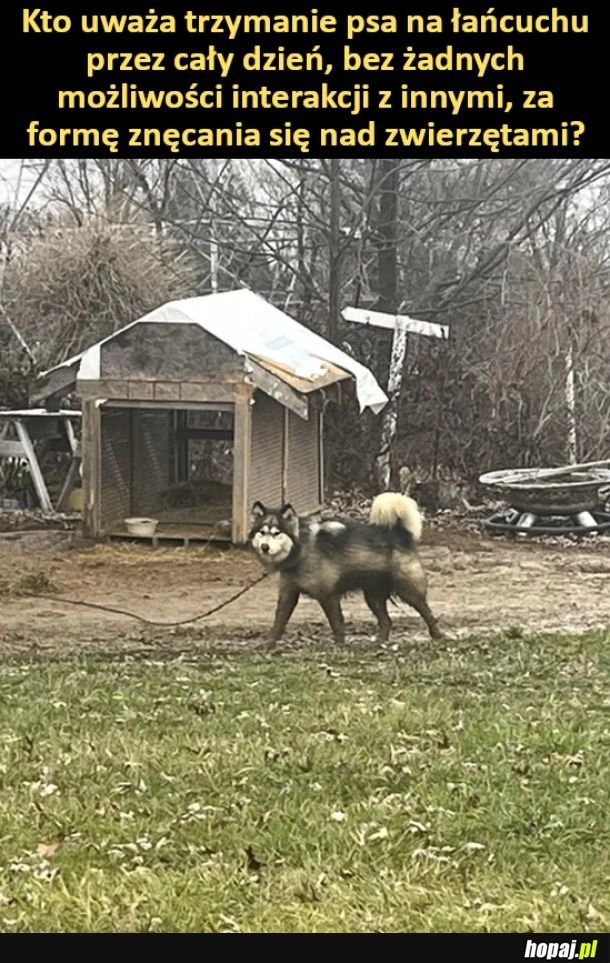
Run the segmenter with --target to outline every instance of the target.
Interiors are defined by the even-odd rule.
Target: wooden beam
[[[176,431],[180,438],[199,440],[233,440],[233,428],[227,428],[218,429],[214,428],[181,428]]]
[[[321,407],[318,413],[319,425],[318,431],[319,435],[319,500],[320,504],[324,504],[325,496],[324,460],[324,407]]]
[[[282,468],[281,497],[284,504],[288,499],[288,475],[289,453],[289,425],[290,413],[288,409],[284,407],[283,412],[283,427],[282,450]]]
[[[449,336],[449,326],[414,319],[407,315],[394,315],[389,313],[346,307],[342,312],[342,316],[346,321],[386,328],[392,330],[399,324],[404,328],[407,333],[445,339]]]
[[[125,398],[129,397],[129,388],[127,383],[119,380],[112,381],[106,380],[77,381],[77,393],[83,400],[87,399],[100,400],[98,399]]]
[[[218,405],[229,405],[244,394],[244,378],[237,380],[228,380],[224,382],[170,382],[102,380],[78,381],[77,392],[82,399],[92,399],[125,402],[150,402],[149,407],[160,407],[169,403],[186,409],[189,403],[203,403],[211,406]],[[289,388],[285,388],[287,392],[292,392],[300,405],[301,418],[306,403],[305,399],[299,401],[300,397]],[[278,381],[271,375],[266,375],[272,383]]]
[[[32,478],[38,497],[40,505],[43,511],[52,512],[53,508],[36,454],[26,426],[21,420],[16,420],[14,424],[20,441],[23,447],[29,466]]]
[[[70,418],[63,418],[62,421],[67,440],[71,451],[73,455],[79,453],[79,444]]]
[[[234,407],[233,403],[195,402],[163,402],[154,400],[148,401],[118,399],[110,399],[103,402],[104,408],[145,409],[151,410],[208,411],[225,411],[232,412]]]
[[[232,382],[223,383],[213,382],[208,383],[204,382],[198,383],[186,382],[181,384],[181,401],[199,402],[206,403],[210,405],[233,403],[236,393],[236,383]]]
[[[83,493],[84,497],[83,516],[83,529],[85,534],[92,537],[100,536],[100,483],[101,461],[101,411],[99,406],[94,400],[88,399],[83,402],[82,411],[82,433]]]
[[[35,403],[41,402],[54,395],[64,394],[75,389],[78,369],[80,364],[80,357],[74,361],[72,365],[59,367],[50,371],[45,375],[41,375],[35,384],[30,396],[30,400]]]
[[[308,420],[309,414],[309,408],[308,399],[295,391],[279,379],[272,375],[250,358],[245,365],[249,376],[249,381],[274,400],[295,413],[304,420]]]
[[[249,511],[248,498],[251,434],[251,408],[248,400],[243,400],[235,404],[234,422],[233,471],[232,526],[232,540],[235,545],[242,545],[246,543],[248,534],[248,521]]]
[[[158,381],[153,383],[153,393],[155,400],[172,401],[179,401],[181,397],[181,385],[178,381],[176,383]]]
[[[142,381],[138,382],[127,382],[127,394],[130,399],[152,400],[154,396],[154,382],[147,382]]]

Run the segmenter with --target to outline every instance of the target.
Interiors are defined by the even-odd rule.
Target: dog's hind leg
[[[270,634],[269,643],[271,648],[281,640],[289,620],[298,602],[301,593],[290,583],[280,582],[280,592],[276,608],[274,623]]]
[[[328,620],[333,633],[335,642],[340,645],[344,644],[345,640],[345,627],[344,620],[339,599],[337,596],[328,596],[319,600],[319,602]]]
[[[437,622],[428,605],[425,593],[410,583],[402,581],[398,588],[397,593],[402,600],[417,611],[426,623],[431,639],[441,639],[443,636],[438,626]]]
[[[366,603],[376,618],[379,626],[379,642],[387,642],[389,638],[392,624],[387,611],[387,597],[382,594],[369,590],[364,590],[364,596]]]

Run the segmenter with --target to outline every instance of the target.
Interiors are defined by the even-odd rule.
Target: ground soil
[[[273,617],[277,585],[270,577],[210,617],[184,626],[150,626],[124,615],[66,604],[61,598],[120,608],[162,624],[188,619],[228,599],[261,574],[257,562],[247,551],[213,546],[202,548],[153,548],[139,543],[86,544],[70,531],[31,531],[0,534],[0,652],[59,655],[70,652],[168,652],[194,648],[253,646],[263,641]],[[582,632],[610,625],[610,539],[598,536],[583,541],[564,539],[512,539],[484,534],[477,523],[447,522],[428,526],[420,551],[429,576],[429,603],[447,634],[457,637],[506,630],[528,633],[553,631]],[[329,630],[315,601],[301,599],[286,635],[287,644],[309,645],[329,640]],[[360,598],[353,596],[343,602],[350,638],[364,645],[374,638],[375,622]],[[391,643],[428,638],[418,615],[403,606],[393,611],[394,627]]]

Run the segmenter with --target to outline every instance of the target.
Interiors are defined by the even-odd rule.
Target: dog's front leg
[[[330,596],[320,600],[321,607],[326,615],[333,633],[335,642],[340,645],[344,644],[345,640],[345,629],[344,620],[340,604],[339,598],[335,596]]]
[[[285,581],[280,581],[280,588],[279,597],[277,603],[275,617],[269,640],[270,647],[274,647],[282,638],[288,622],[296,606],[300,596],[299,590],[290,583]]]

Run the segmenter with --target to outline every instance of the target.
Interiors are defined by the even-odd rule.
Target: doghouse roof
[[[352,357],[248,289],[226,292],[168,302],[45,373],[45,377],[63,368],[73,368],[75,380],[85,381],[100,379],[100,347],[125,331],[140,324],[163,323],[197,325],[233,350],[265,368],[278,379],[299,392],[308,393],[351,376],[355,379],[357,394],[361,411],[368,407],[377,413],[384,407],[388,399],[371,372]]]

